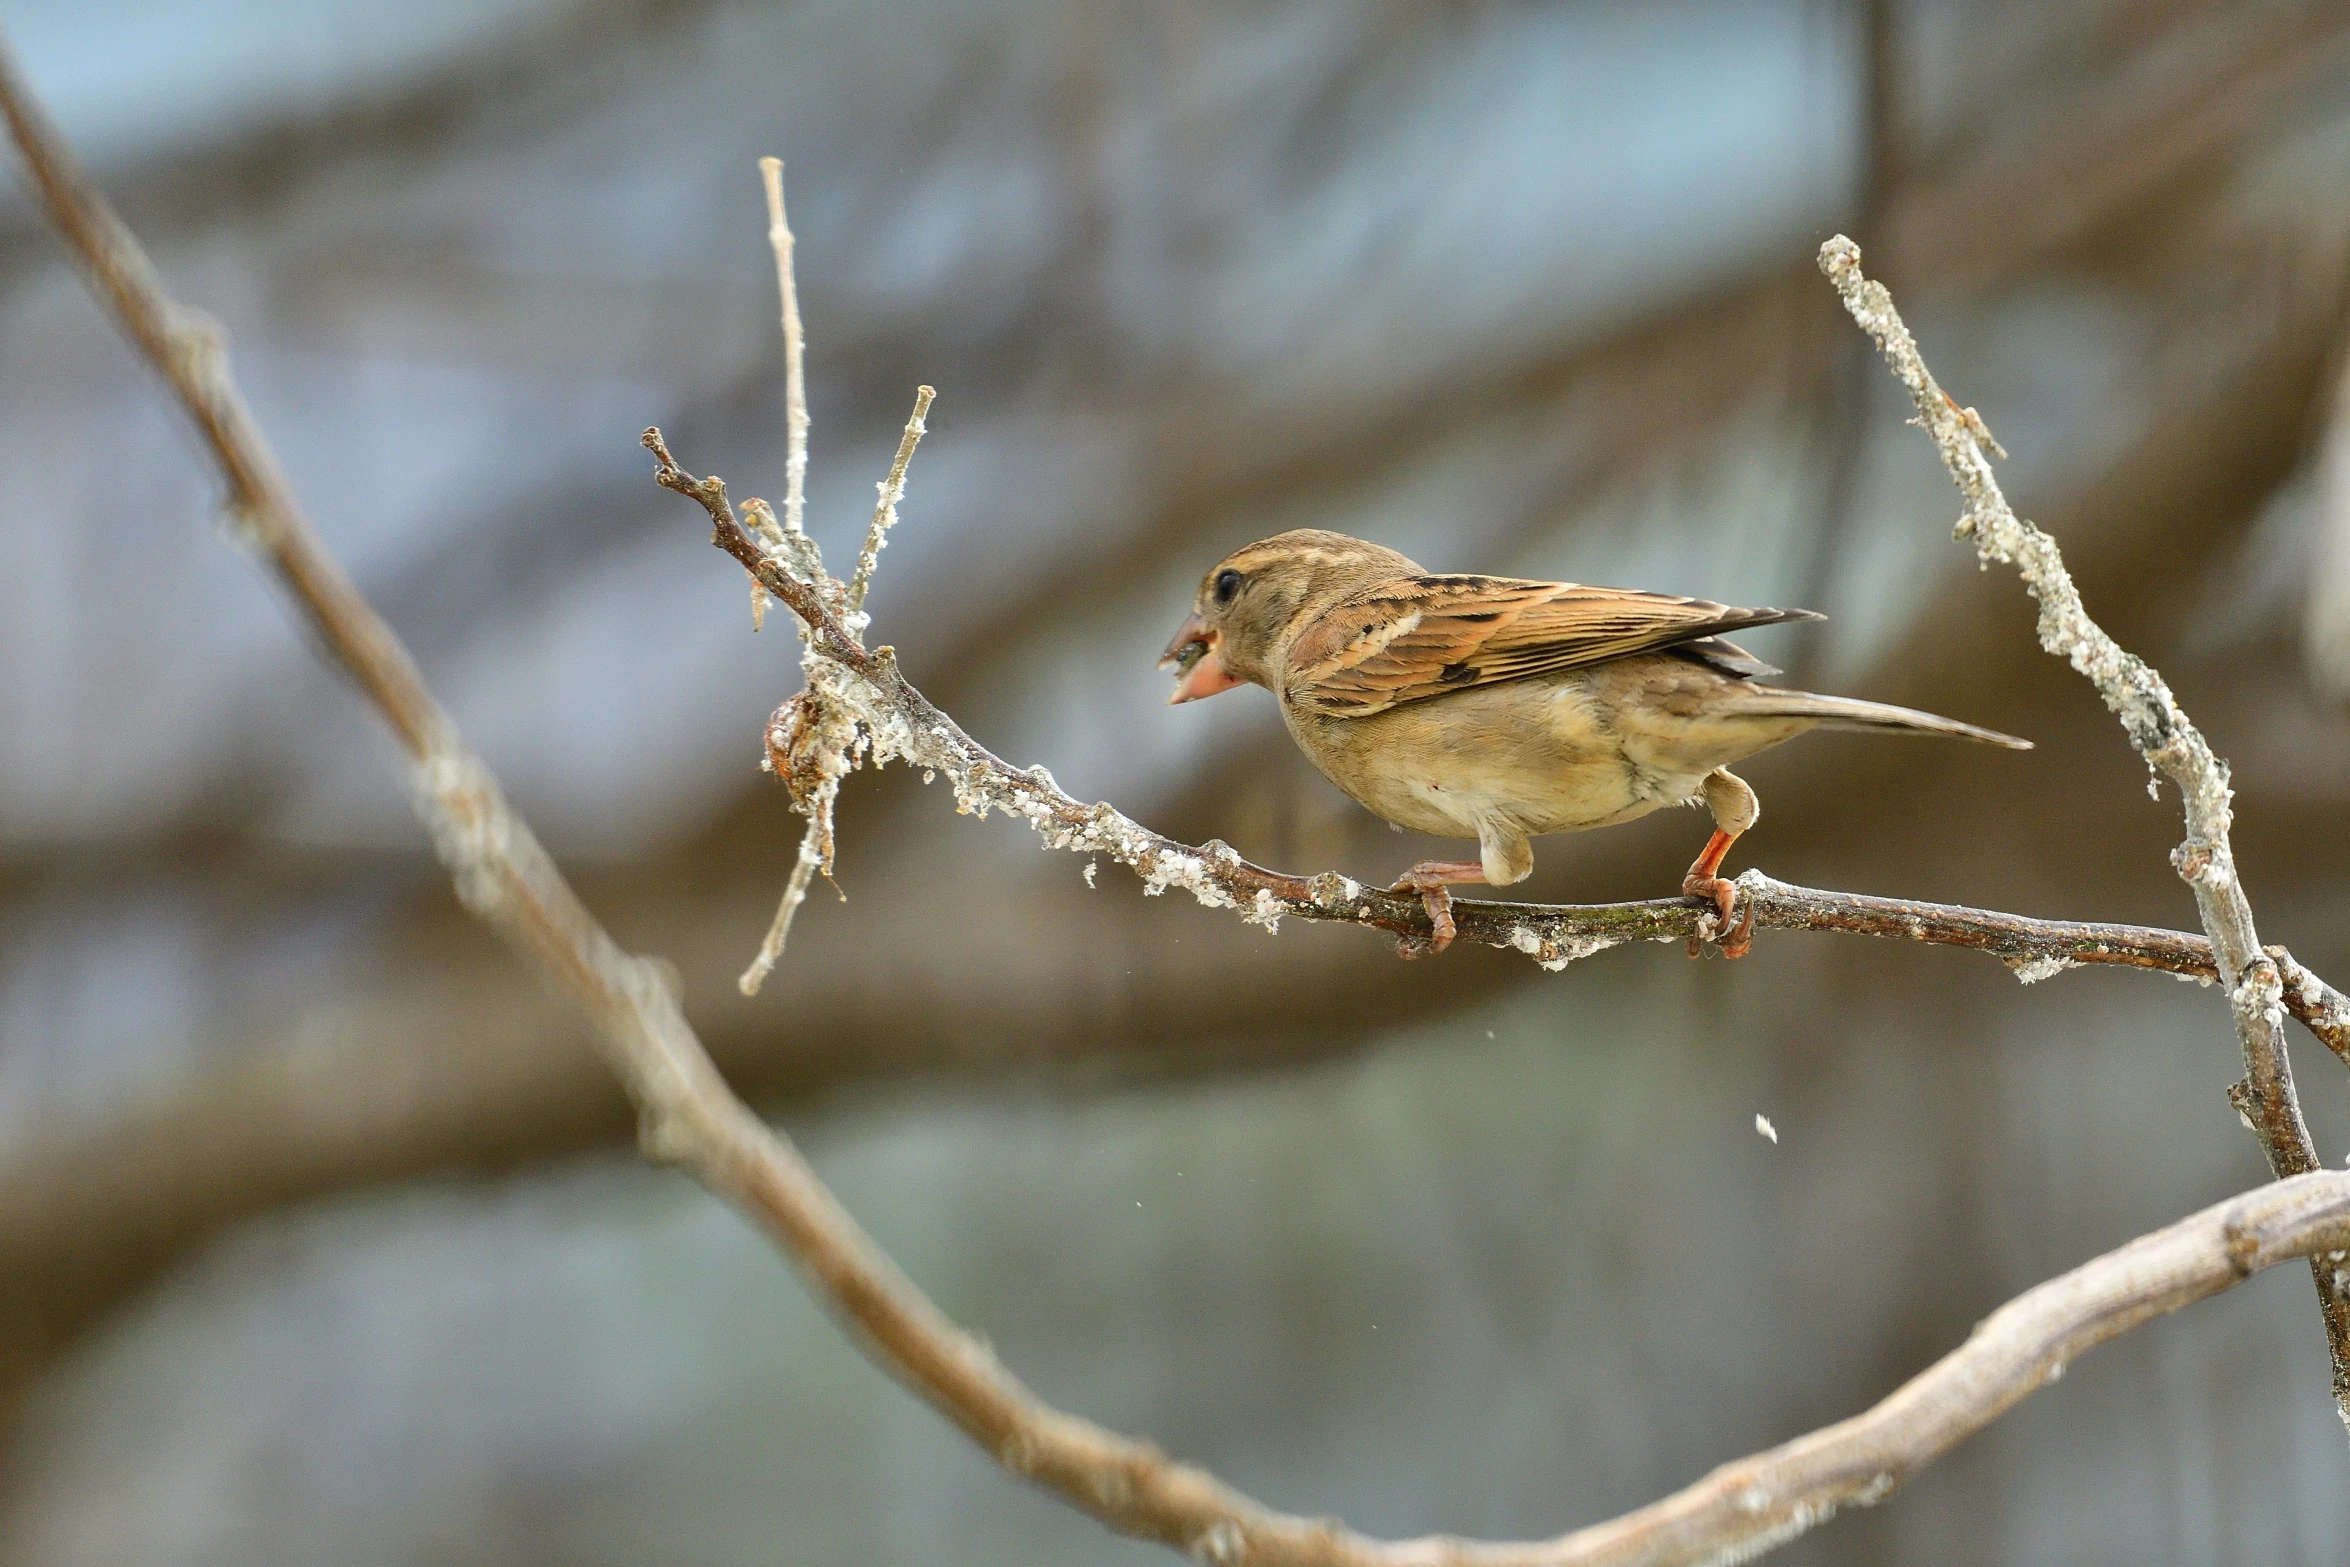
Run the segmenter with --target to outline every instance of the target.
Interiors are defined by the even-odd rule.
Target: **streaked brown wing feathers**
[[[1415,576],[1367,588],[1328,610],[1301,634],[1290,651],[1288,685],[1293,699],[1332,716],[1367,716],[1399,704],[1470,687],[1580,667],[1747,627],[1809,616],[1810,612],[1735,608],[1705,600],[1592,586],[1476,576]]]

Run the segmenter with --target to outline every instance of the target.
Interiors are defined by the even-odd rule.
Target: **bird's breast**
[[[1693,781],[1649,780],[1628,756],[1606,710],[1581,680],[1568,676],[1479,687],[1402,705],[1365,718],[1330,718],[1284,704],[1285,717],[1302,750],[1334,784],[1378,816],[1411,830],[1449,837],[1480,837],[1487,824],[1501,823],[1526,834],[1579,830],[1629,819],[1689,794]]]

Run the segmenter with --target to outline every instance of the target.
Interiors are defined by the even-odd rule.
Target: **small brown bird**
[[[1777,671],[1723,638],[1724,632],[1821,616],[1804,610],[1734,608],[1705,600],[1602,587],[1488,576],[1431,574],[1398,552],[1334,532],[1296,529],[1236,551],[1211,570],[1160,666],[1177,668],[1176,704],[1254,682],[1274,692],[1292,737],[1323,775],[1377,816],[1412,831],[1478,840],[1478,862],[1428,861],[1412,866],[1390,890],[1421,893],[1439,951],[1454,937],[1449,886],[1516,883],[1532,872],[1532,836],[1615,825],[1669,805],[1705,803],[1716,829],[1683,881],[1683,893],[1715,903],[1725,955],[1742,956],[1751,941],[1751,908],[1733,929],[1734,885],[1717,873],[1730,846],[1760,815],[1754,791],[1726,767],[1815,727],[1942,735],[2028,750],[2030,742],[1919,711],[1759,684]]]

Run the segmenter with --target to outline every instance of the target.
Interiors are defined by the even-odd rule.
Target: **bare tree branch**
[[[1982,560],[2014,565],[2039,606],[2038,636],[2044,649],[2066,659],[2094,685],[2150,768],[2179,788],[2187,833],[2171,863],[2192,890],[2230,1003],[2247,1067],[2247,1078],[2231,1096],[2259,1136],[2273,1173],[2280,1179],[2320,1167],[2294,1089],[2283,1025],[2286,985],[2278,962],[2261,948],[2229,840],[2232,815],[2228,770],[2181,708],[2157,670],[2121,648],[2088,616],[2053,539],[2015,514],[1998,486],[1990,458],[1996,445],[1976,411],[1956,404],[1935,382],[1885,288],[1861,273],[1859,246],[1840,234],[1821,247],[1819,264],[1908,390],[1967,507],[1954,532],[1973,541]],[[2327,1333],[2337,1411],[2350,1430],[2350,1289],[2339,1271],[2312,1264]]]
[[[1866,1504],[2043,1383],[2083,1350],[2283,1259],[2350,1248],[2350,1173],[2311,1173],[2207,1210],[2024,1295],[1991,1317],[1966,1344],[1867,1414],[1735,1465],[1648,1509],[1552,1542],[1483,1545],[1437,1537],[1382,1544],[1330,1523],[1274,1513],[1197,1469],[1040,1402],[899,1273],[790,1146],[733,1097],[681,1015],[657,965],[624,953],[588,913],[426,690],[397,640],[326,556],[229,381],[218,334],[192,329],[132,240],[90,187],[0,51],[0,105],[57,225],[129,330],[189,407],[226,475],[236,513],[322,639],[391,721],[413,760],[418,805],[466,905],[507,936],[598,1023],[603,1051],[637,1106],[647,1156],[680,1164],[765,1226],[877,1358],[1004,1464],[1113,1526],[1223,1564],[1689,1562],[1742,1558],[1802,1532],[1843,1504]],[[1226,882],[1256,883],[1245,914],[1271,927],[1288,899],[1371,915],[1366,893],[1341,877],[1275,877],[1217,848],[1185,853],[1106,807],[1079,808],[1040,772],[1006,771],[899,677],[889,648],[865,652],[813,584],[793,577],[739,527],[719,482],[683,475],[650,431],[662,482],[704,503],[722,544],[809,626],[809,693],[826,719],[853,714],[857,753],[948,766],[965,807],[1012,809],[1057,840],[1121,857],[1157,888],[1180,884],[1204,902],[1232,902]],[[1557,962],[1577,955],[1529,928],[1508,943]],[[2244,968],[2215,927],[2213,946],[2224,978]]]

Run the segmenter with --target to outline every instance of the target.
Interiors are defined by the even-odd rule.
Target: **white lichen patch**
[[[1149,896],[1161,895],[1170,885],[1191,885],[1199,879],[1204,870],[1204,862],[1193,856],[1170,853],[1161,855],[1143,872],[1144,893]]]
[[[1139,866],[1146,895],[1158,895],[1173,886],[1191,892],[1197,901],[1208,907],[1235,907],[1238,902],[1229,891],[1214,879],[1205,860],[1196,855],[1170,850],[1157,850]]]
[[[1355,902],[1363,894],[1361,886],[1349,878],[1334,872],[1321,872],[1308,881],[1308,894],[1317,906],[1327,909],[1341,907]]]
[[[1525,925],[1511,927],[1506,939],[1509,946],[1534,958],[1539,967],[1549,972],[1557,972],[1574,962],[1616,945],[1619,937],[1591,935],[1561,937],[1544,935]]]
[[[2079,965],[2072,960],[2053,956],[2042,955],[2029,957],[2011,957],[2002,959],[2022,984],[2029,985],[2044,981]]]

